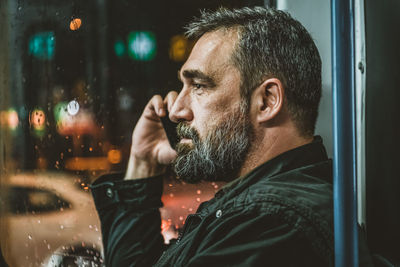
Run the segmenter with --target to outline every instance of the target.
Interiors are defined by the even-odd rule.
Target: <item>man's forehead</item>
[[[237,35],[230,33],[219,31],[204,34],[196,43],[188,59],[182,67],[181,71],[177,75],[186,77],[187,76],[182,74],[201,73],[211,76],[218,76],[222,70],[234,67],[231,59],[233,50],[234,50],[235,39]]]

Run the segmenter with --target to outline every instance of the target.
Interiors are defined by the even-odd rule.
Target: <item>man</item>
[[[181,92],[170,92],[164,99],[155,95],[147,105],[133,132],[131,154],[125,176],[109,175],[101,178],[91,187],[101,220],[106,266],[208,266],[333,266],[332,185],[332,167],[320,137],[313,137],[321,91],[321,60],[314,42],[303,26],[285,12],[257,7],[234,10],[221,9],[215,12],[205,12],[187,27],[187,35],[198,40],[178,75],[183,84]],[[178,240],[168,248],[164,247],[160,229],[160,212],[163,176],[167,165],[172,163],[181,180],[195,183],[202,180],[213,181],[222,180],[230,182],[209,201],[201,204],[196,213],[188,216]],[[177,131],[180,139],[175,151],[169,144],[160,119],[168,114],[171,120],[179,123]]]

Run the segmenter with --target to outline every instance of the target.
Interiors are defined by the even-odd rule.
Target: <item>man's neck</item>
[[[302,137],[290,131],[272,131],[267,135],[260,137],[256,137],[252,145],[241,169],[239,173],[239,177],[245,175],[258,166],[266,162],[287,151],[291,150],[295,148],[312,142],[313,137]]]

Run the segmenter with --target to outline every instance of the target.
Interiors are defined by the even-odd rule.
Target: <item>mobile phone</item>
[[[175,149],[179,139],[177,133],[177,128],[176,130],[178,123],[177,123],[172,122],[169,118],[169,114],[167,110],[167,115],[163,117],[160,118],[162,124],[167,136],[169,142],[172,148]]]

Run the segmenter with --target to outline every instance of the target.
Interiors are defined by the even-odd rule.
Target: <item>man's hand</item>
[[[159,118],[167,115],[167,109],[170,110],[177,97],[177,92],[171,91],[163,100],[161,96],[156,95],[149,101],[144,110],[143,113],[135,127],[132,137],[132,142],[131,151],[126,174],[124,179],[135,179],[153,176],[161,174],[165,171],[166,165],[170,164],[176,157],[176,152],[170,145],[163,127]]]

